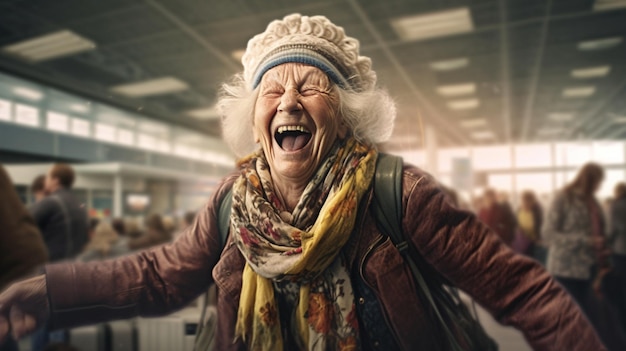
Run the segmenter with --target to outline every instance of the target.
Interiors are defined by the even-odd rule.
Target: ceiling
[[[181,0],[96,0],[16,1],[0,0],[0,70],[25,77],[90,98],[140,113],[149,117],[192,128],[210,135],[221,135],[217,120],[200,120],[189,116],[188,111],[213,106],[219,85],[242,67],[232,53],[245,48],[248,38],[264,30],[269,21],[293,12],[309,15],[323,15],[344,28],[347,34],[360,40],[362,55],[371,57],[381,85],[389,90],[399,107],[394,135],[386,147],[395,151],[421,147],[425,126],[431,126],[438,143],[443,146],[555,140],[620,139],[626,137],[626,10],[621,0],[391,0],[384,1],[358,0],[293,0],[289,1],[241,0],[219,1]],[[69,30],[95,43],[96,49],[33,63],[1,50],[8,45],[60,30]],[[394,28],[392,20],[409,16],[435,13],[452,9],[467,9],[471,23],[464,33],[417,40],[402,38]],[[185,83],[187,88],[178,92],[147,97],[130,97],[112,91],[113,86],[160,77],[173,77]],[[580,49],[581,42],[612,38],[613,44],[602,50]],[[583,97],[566,97],[565,88],[578,88]],[[451,65],[444,71],[433,69],[433,63],[443,61]],[[460,96],[450,97],[438,90],[446,86]],[[572,71],[594,67],[596,75]],[[602,11],[593,10],[602,4],[618,8]],[[463,67],[452,69],[450,59]]]

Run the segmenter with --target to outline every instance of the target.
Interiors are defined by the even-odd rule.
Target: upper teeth
[[[305,128],[302,126],[280,126],[277,131],[279,133],[281,133],[289,131],[298,131],[304,133],[309,133],[309,131]]]

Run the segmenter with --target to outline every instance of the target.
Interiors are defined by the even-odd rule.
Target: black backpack
[[[403,161],[401,157],[381,153],[378,157],[374,181],[374,195],[372,203],[372,207],[377,225],[381,231],[389,237],[410,267],[418,287],[426,298],[432,311],[438,317],[436,322],[440,325],[448,344],[447,350],[454,351],[494,351],[499,350],[497,344],[485,331],[475,315],[469,309],[465,303],[461,300],[457,289],[449,285],[443,277],[429,275],[429,285],[418,267],[418,263],[423,267],[426,263],[418,252],[404,237],[402,230],[402,183]],[[225,245],[229,230],[230,215],[232,204],[232,188],[224,197],[220,205],[218,222],[222,246]],[[202,332],[200,327],[198,333]]]

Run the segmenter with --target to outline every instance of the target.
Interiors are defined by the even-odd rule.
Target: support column
[[[434,128],[429,125],[425,125],[425,131],[424,136],[425,140],[424,145],[425,145],[426,167],[427,171],[431,173],[433,176],[438,177],[438,167],[437,146],[438,148],[436,132]]]
[[[122,176],[119,174],[115,174],[113,180],[113,209],[112,214],[113,218],[118,218],[122,217],[123,213],[123,193]]]

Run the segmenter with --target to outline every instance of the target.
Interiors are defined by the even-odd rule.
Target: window
[[[15,121],[16,123],[33,127],[37,127],[40,125],[39,118],[39,110],[36,108],[28,105],[16,104],[15,115]]]
[[[438,169],[440,173],[448,173],[452,172],[453,163],[453,159],[458,158],[466,158],[470,156],[470,148],[449,148],[447,149],[443,149],[438,152],[437,159],[437,163]],[[425,154],[425,161],[427,156]]]
[[[46,128],[49,130],[61,132],[68,132],[69,128],[69,120],[68,116],[60,113],[49,111],[46,116]]]
[[[152,150],[156,148],[156,138],[150,135],[143,133],[139,133],[138,136],[137,146],[140,148],[146,149],[148,150]]]
[[[518,145],[514,147],[515,159],[515,164],[516,168],[529,168],[550,167],[552,164],[552,149],[551,144],[525,144],[523,145]]]
[[[478,147],[473,149],[472,159],[472,163],[475,170],[509,169],[512,167],[511,152],[510,147],[505,145],[506,146],[498,146]]]
[[[536,195],[545,194],[551,194],[554,190],[553,177],[551,172],[535,172],[531,173],[519,173],[515,175],[516,183],[516,187],[518,194],[525,190],[529,190],[533,191]]]
[[[9,121],[11,120],[11,111],[12,105],[11,101],[0,99],[0,120]]]
[[[124,145],[128,145],[132,146],[134,143],[134,136],[132,131],[130,130],[122,129],[118,129],[117,133],[117,142]]]
[[[96,123],[95,128],[95,139],[105,141],[114,142],[116,138],[116,128],[112,126],[106,124],[100,123]]]
[[[85,137],[89,137],[91,133],[90,132],[90,122],[79,118],[71,118],[70,122],[71,128],[70,130],[73,135]]]
[[[603,164],[622,164],[625,162],[624,153],[624,143],[615,141],[605,141],[601,142],[592,142],[592,160],[598,163]]]
[[[556,155],[555,164],[558,166],[580,166],[592,160],[592,155],[591,148],[589,143],[560,143],[556,145]]]

